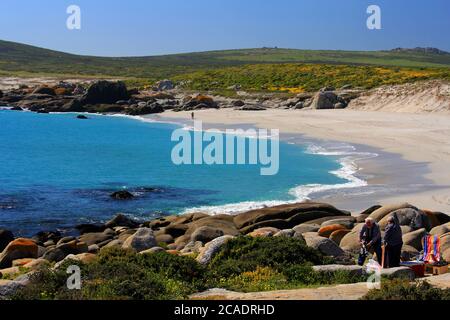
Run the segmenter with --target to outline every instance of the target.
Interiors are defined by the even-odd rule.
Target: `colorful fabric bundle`
[[[424,251],[422,261],[426,262],[427,263],[440,262],[441,258],[440,249],[440,240],[439,236],[434,236],[428,235],[424,237],[424,245],[423,243]]]

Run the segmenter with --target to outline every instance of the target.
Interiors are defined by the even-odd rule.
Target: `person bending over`
[[[381,265],[382,260],[381,235],[380,228],[376,222],[372,218],[368,218],[365,220],[365,224],[362,229],[359,236],[361,245],[366,247],[369,252],[376,254],[377,260]]]

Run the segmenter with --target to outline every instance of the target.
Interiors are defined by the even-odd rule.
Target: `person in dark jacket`
[[[376,222],[370,218],[365,219],[365,224],[360,232],[359,236],[361,245],[365,246],[370,253],[375,253],[377,257],[377,261],[381,264],[382,258],[382,251],[381,244],[382,242],[380,228]]]
[[[385,229],[384,243],[386,251],[386,267],[391,268],[400,267],[400,262],[401,252],[403,244],[402,235],[402,231],[397,217],[395,215],[388,218],[388,223]]]

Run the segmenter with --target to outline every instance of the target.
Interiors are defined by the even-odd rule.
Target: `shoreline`
[[[423,208],[450,212],[450,178],[445,175],[450,165],[450,144],[445,140],[450,134],[450,117],[444,115],[412,114],[395,114],[391,113],[347,110],[300,111],[273,109],[262,111],[240,111],[229,109],[203,110],[195,112],[196,120],[202,120],[207,127],[237,125],[273,129],[279,128],[281,135],[299,136],[303,139],[321,142],[343,142],[351,145],[361,152],[374,152],[380,155],[374,159],[357,160],[359,171],[356,173],[366,177],[370,187],[385,189],[378,193],[343,196],[339,195],[313,198],[317,201],[322,201],[352,210],[364,209],[368,203],[381,203],[409,202]],[[161,115],[147,117],[156,121],[189,123],[190,112],[179,112],[167,111]],[[423,152],[419,152],[417,148],[424,148]],[[393,123],[399,126],[394,128]]]

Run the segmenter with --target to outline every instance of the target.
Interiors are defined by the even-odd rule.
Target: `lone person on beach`
[[[387,263],[386,264],[388,268],[392,268],[399,267],[400,265],[401,250],[403,245],[402,235],[402,231],[398,219],[399,218],[395,215],[388,218],[388,223],[385,229],[384,244],[385,244],[386,252]]]
[[[191,114],[191,119],[194,120],[195,119],[195,115],[193,111]]]
[[[371,218],[367,218],[363,227],[360,232],[360,237],[359,235],[361,245],[366,247],[369,252],[375,253],[377,257],[377,260],[381,265],[382,261],[382,252],[381,243],[382,241],[380,228],[376,222]]]

